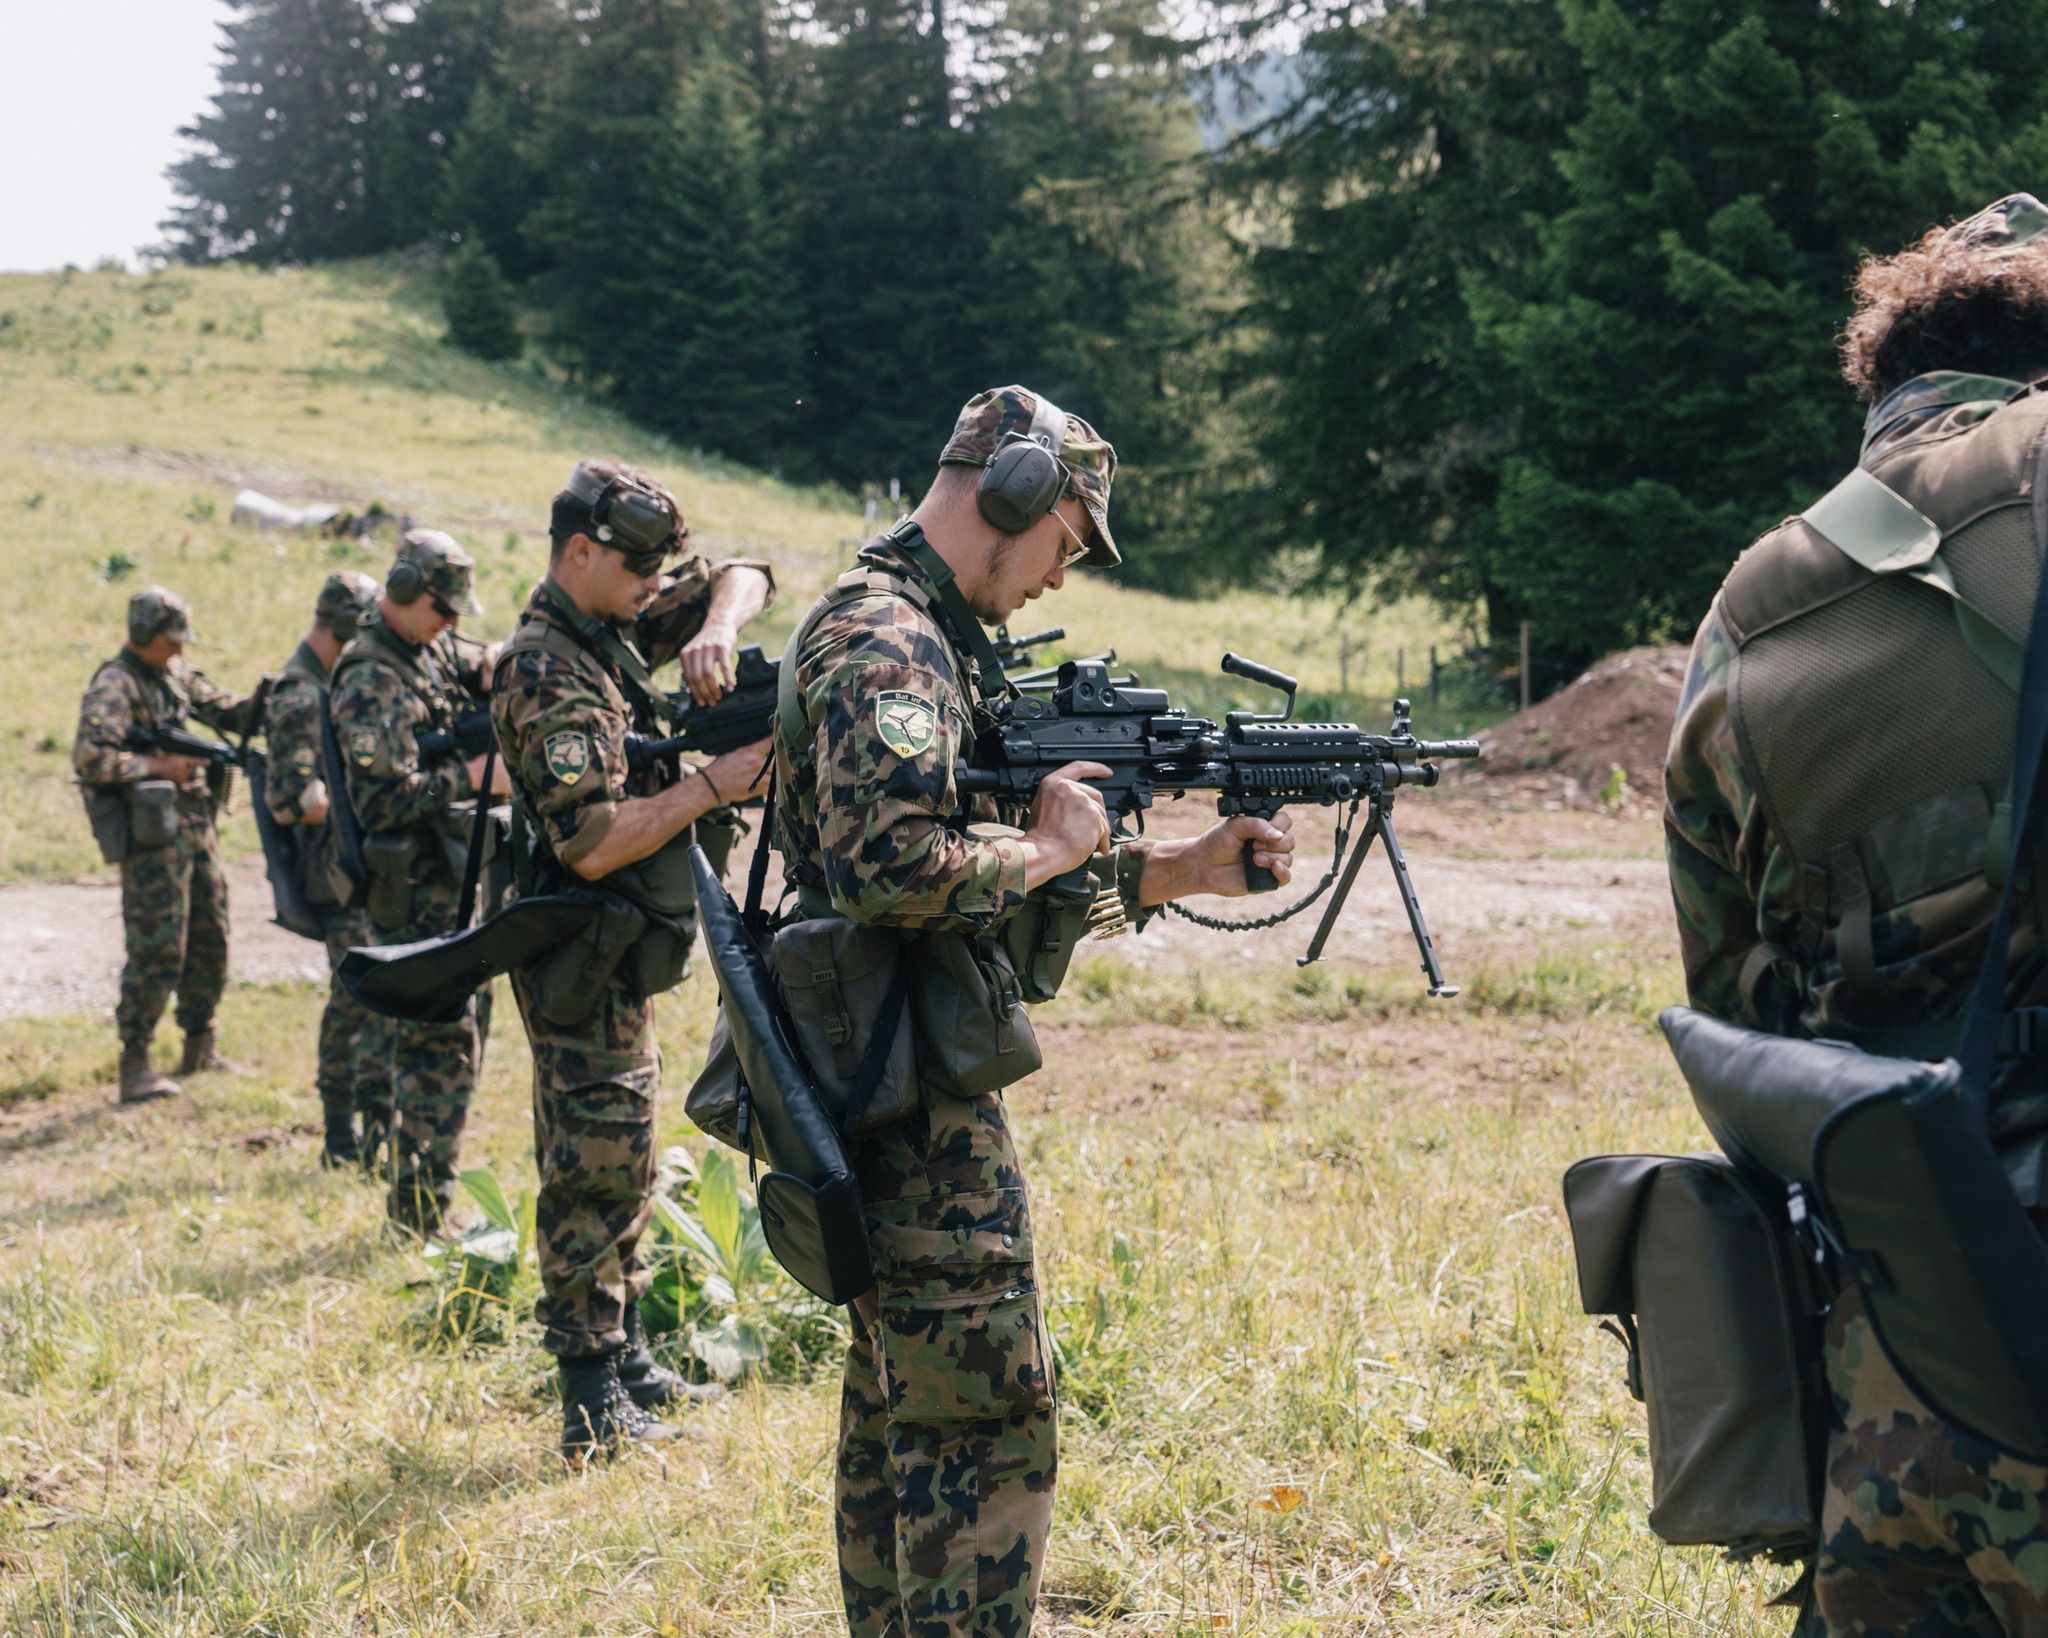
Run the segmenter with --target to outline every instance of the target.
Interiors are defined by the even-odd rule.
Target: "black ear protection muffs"
[[[1065,412],[1040,395],[1028,432],[1007,434],[998,445],[977,481],[976,500],[982,518],[1006,535],[1022,534],[1044,518],[1065,491],[1071,474],[1059,454],[1065,443],[1068,421]]]
[[[385,593],[395,605],[407,606],[417,601],[426,589],[426,578],[423,570],[410,556],[400,553],[385,580]]]
[[[679,529],[677,515],[663,498],[621,477],[606,479],[580,463],[573,472],[566,492],[589,510],[593,538],[626,554],[644,556],[668,550],[673,544]]]

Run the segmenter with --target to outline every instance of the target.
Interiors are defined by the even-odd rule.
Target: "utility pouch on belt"
[[[904,935],[894,929],[868,925],[830,915],[789,923],[774,932],[770,959],[803,1056],[834,1119],[848,1136],[876,1130],[908,1117],[919,1107],[918,1064],[911,1030],[905,1026],[908,957]],[[851,1098],[860,1089],[863,1065],[879,1064],[857,1117],[849,1120]],[[886,1032],[889,1039],[876,1046],[877,1032]]]
[[[1564,1176],[1564,1197],[1575,1245],[1581,1296],[1587,1313],[1613,1317],[1628,1347],[1627,1386],[1646,1405],[1652,1470],[1651,1529],[1673,1545],[1720,1545],[1735,1557],[1801,1558],[1817,1543],[1821,1447],[1827,1423],[1820,1322],[1805,1264],[1785,1227],[1783,1193],[1745,1173],[1717,1154],[1686,1157],[1605,1156],[1579,1161]]]
[[[121,787],[125,794],[128,812],[130,851],[147,851],[170,845],[176,837],[178,825],[177,804],[177,786],[169,780],[146,779]]]
[[[111,864],[121,863],[128,857],[133,845],[126,786],[82,786],[82,792],[89,822],[104,862]]]
[[[366,904],[369,917],[375,927],[387,931],[403,925],[408,917],[411,895],[411,869],[422,845],[417,832],[409,831],[375,833],[364,837],[362,846],[368,877]]]
[[[1090,930],[1091,901],[1041,891],[1028,895],[1022,907],[1002,923],[996,935],[1010,962],[1024,1002],[1037,1005],[1053,999],[1063,982],[1077,948]]]
[[[537,1010],[550,1022],[568,1027],[587,1018],[630,948],[647,927],[647,918],[624,898],[603,895],[595,911],[575,935],[559,944],[533,972],[531,988]]]
[[[919,1080],[930,1091],[970,1100],[1013,1084],[1042,1067],[1042,1055],[1024,1004],[1023,988],[1010,953],[998,938],[932,933],[910,943],[912,1011],[916,1026],[916,1050]]]

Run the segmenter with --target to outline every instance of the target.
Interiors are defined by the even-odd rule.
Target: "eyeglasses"
[[[1062,549],[1058,567],[1061,572],[1082,562],[1088,555],[1091,549],[1088,543],[1082,540],[1055,506],[1051,514],[1058,520],[1072,542],[1070,547]]]

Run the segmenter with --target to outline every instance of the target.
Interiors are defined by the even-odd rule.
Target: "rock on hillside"
[[[1454,783],[1462,792],[1508,803],[1550,809],[1604,808],[1631,814],[1654,814],[1662,805],[1662,765],[1685,674],[1688,649],[1683,645],[1638,647],[1607,657],[1554,695],[1478,736],[1485,749],[1480,762],[1459,765]]]

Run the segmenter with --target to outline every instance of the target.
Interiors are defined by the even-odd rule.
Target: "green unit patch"
[[[313,774],[315,765],[313,754],[310,749],[302,748],[294,752],[291,764],[292,771],[299,778],[308,778]]]
[[[544,746],[545,763],[549,773],[563,784],[576,784],[589,768],[591,760],[590,742],[582,731],[567,730],[548,736]]]
[[[876,696],[874,711],[879,737],[891,752],[906,760],[917,757],[932,745],[936,731],[937,719],[935,707],[931,702],[905,691],[885,691]]]
[[[378,738],[374,728],[360,727],[349,730],[346,748],[351,759],[358,767],[369,768],[375,762],[378,750]]]

